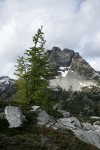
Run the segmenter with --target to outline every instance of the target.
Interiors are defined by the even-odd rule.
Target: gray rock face
[[[5,111],[6,118],[8,121],[10,125],[10,129],[11,128],[21,127],[23,124],[23,116],[20,108],[19,107],[11,106],[6,106]]]

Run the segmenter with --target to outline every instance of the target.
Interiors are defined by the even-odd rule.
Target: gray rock
[[[99,125],[100,127],[100,121],[97,121],[92,124],[94,125]]]
[[[6,118],[8,121],[10,125],[10,129],[11,128],[21,127],[23,124],[23,116],[20,108],[19,107],[11,106],[6,106],[5,111]]]
[[[56,124],[55,125],[56,128],[60,128],[69,129],[74,129],[81,128],[81,124],[80,124],[79,120],[74,117],[69,117],[71,118],[62,118],[58,119]]]
[[[53,129],[57,128],[58,129],[76,129],[76,127],[74,125],[67,121],[67,118],[60,118],[60,120],[59,118],[55,124],[55,128]]]
[[[84,131],[80,129],[78,130],[73,130],[73,131],[76,136],[77,137],[81,140],[87,143],[89,143],[96,146],[96,147],[100,148],[100,130],[92,131],[93,130],[85,131]]]
[[[53,117],[49,116],[47,112],[46,111],[41,109],[41,111],[40,109],[38,115],[37,120],[38,122],[37,123],[38,125],[42,126],[46,125],[44,126],[49,127],[53,125],[55,121],[54,121]]]
[[[76,117],[71,117],[69,118],[62,118],[58,119],[56,125],[55,123],[55,128],[53,128],[53,129],[57,128],[55,129],[70,129],[75,135],[77,137],[81,140],[87,143],[94,145],[99,148],[100,148],[100,126],[96,125],[93,125],[93,126],[89,123],[82,123],[82,127],[81,124],[78,119],[74,118]]]
[[[69,117],[68,119],[67,117],[67,121],[76,127],[81,128],[82,127],[80,122],[77,118],[73,117]]]
[[[64,116],[62,117],[66,118],[70,117],[70,112],[68,112],[64,110],[57,110]]]
[[[93,128],[94,126],[96,130],[100,130],[100,125],[93,125]]]
[[[95,131],[96,129],[94,126],[89,123],[81,123],[84,130],[91,130]]]
[[[58,119],[56,124],[55,125],[55,126],[58,130],[59,128],[62,129],[70,129],[76,136],[77,137],[81,140],[87,143],[94,145],[99,148],[100,148],[100,126],[96,125],[92,125],[89,123],[82,123],[82,126],[78,119],[74,118],[76,117],[71,117],[69,118],[64,118]]]
[[[74,117],[64,118],[57,119],[56,121],[51,117],[47,114],[47,112],[43,110],[39,110],[38,119],[37,117],[38,123],[38,125],[42,126],[49,127],[53,128],[54,130],[65,129],[70,129],[75,135],[77,137],[81,140],[87,143],[94,145],[99,148],[100,148],[100,126],[98,125],[92,125],[89,123],[81,123],[78,119]]]

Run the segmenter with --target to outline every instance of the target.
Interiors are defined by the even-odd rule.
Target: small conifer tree
[[[36,104],[44,105],[44,103],[47,104],[48,96],[48,87],[49,83],[48,79],[51,74],[51,71],[48,60],[46,56],[47,55],[44,55],[45,50],[44,46],[46,41],[44,39],[44,34],[42,31],[42,27],[41,27],[34,36],[33,39],[33,47],[32,47],[28,50],[25,51],[25,57],[19,57],[17,60],[16,70],[15,73],[19,79],[18,80],[17,85],[18,83],[19,91],[17,91],[21,94],[22,91],[23,98],[22,98],[24,102],[26,101],[30,102],[30,101],[35,103]],[[25,100],[23,99],[24,97],[25,99]]]

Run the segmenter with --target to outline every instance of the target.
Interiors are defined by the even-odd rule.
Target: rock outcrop
[[[64,130],[68,129],[72,131],[75,135],[77,137],[81,140],[85,142],[93,145],[99,148],[100,148],[100,126],[98,125],[93,124],[93,125],[89,123],[85,122],[80,122],[77,118],[73,117],[61,118],[57,119],[57,120],[48,115],[48,113],[46,111],[42,110],[41,109],[39,113],[38,111],[38,116],[37,118],[38,122],[36,123],[40,126],[43,126],[52,128],[56,130]]]

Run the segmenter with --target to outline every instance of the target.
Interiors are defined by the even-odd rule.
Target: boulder
[[[55,123],[55,127],[59,128],[70,129],[74,129],[81,128],[81,126],[80,122],[77,118],[73,117],[68,117],[70,118],[62,118],[58,119],[56,125]]]
[[[45,126],[44,125],[47,127],[49,127],[53,125],[54,124],[54,120],[53,117],[49,116],[47,112],[44,110],[40,109],[38,114],[37,121],[38,121],[37,124],[41,126]]]
[[[6,106],[5,111],[6,118],[8,121],[10,125],[10,129],[11,128],[21,127],[23,124],[23,116],[20,108],[19,107],[11,106]]]

